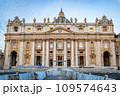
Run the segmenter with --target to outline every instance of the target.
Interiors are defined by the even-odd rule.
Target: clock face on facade
[[[18,24],[18,21],[15,21],[15,24]]]
[[[102,23],[107,24],[109,22],[106,20],[102,20]]]

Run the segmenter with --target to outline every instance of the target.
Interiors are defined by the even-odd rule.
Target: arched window
[[[18,31],[18,27],[14,27],[14,31],[17,32]]]

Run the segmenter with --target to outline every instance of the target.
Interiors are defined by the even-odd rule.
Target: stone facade
[[[100,19],[96,18],[95,22],[93,23],[88,23],[86,18],[85,17],[84,22],[78,22],[76,17],[74,21],[73,20],[73,19],[68,20],[64,15],[64,13],[61,8],[58,18],[54,18],[54,22],[50,22],[49,18],[44,18],[43,23],[37,23],[35,18],[34,17],[33,23],[26,23],[24,17],[22,21],[16,16],[14,20],[13,21],[9,20],[8,19],[7,32],[5,35],[5,50],[4,54],[5,54],[4,68],[7,68],[11,66],[33,66],[37,65],[42,64],[42,66],[51,67],[56,67],[60,66],[67,67],[67,66],[74,67],[92,67],[105,66],[116,67],[115,43],[114,35],[115,36],[114,30],[114,26],[112,20],[108,20],[106,16],[104,16]]]
[[[116,41],[115,45],[116,57],[116,63],[119,70],[120,70],[120,34],[119,34],[115,36]]]

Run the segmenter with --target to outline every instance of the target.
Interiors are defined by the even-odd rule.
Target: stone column
[[[24,57],[24,40],[20,40],[20,47],[19,60],[19,66],[22,66],[24,62],[23,63]]]
[[[4,65],[4,69],[8,69],[8,68],[10,65],[9,56],[8,58],[9,54],[10,44],[10,40],[6,40],[5,55],[5,60]]]
[[[71,67],[74,67],[74,40],[71,40]]]
[[[35,61],[35,40],[32,40],[32,48],[31,61],[31,65],[34,66],[35,64],[34,65]]]
[[[25,32],[25,26],[22,26],[22,32]]]
[[[43,40],[42,53],[42,66],[45,66],[45,40]]]
[[[111,60],[112,58],[111,62],[112,60],[111,65],[112,66],[116,67],[117,66],[116,63],[116,56],[115,47],[115,43],[113,39],[111,42],[111,47],[112,53],[111,51],[112,55],[112,56]]]
[[[49,67],[49,40],[47,40],[46,43],[46,67]]]
[[[64,40],[64,67],[67,67],[67,47],[66,40]]]
[[[96,42],[97,43],[96,48],[96,62],[97,66],[102,66],[101,63],[101,40],[98,39]]]
[[[120,52],[119,54],[119,61],[118,66],[118,70],[120,70]]]
[[[56,40],[54,40],[54,48],[53,57],[54,55],[53,60],[53,67],[57,66],[56,65]]]
[[[101,66],[104,66],[104,59],[103,61],[104,51],[103,53],[101,49],[101,53],[102,53],[101,56]],[[104,46],[104,41],[102,39],[101,42],[101,48],[102,50]]]
[[[84,66],[88,66],[88,40],[86,40],[85,44],[85,48],[86,60],[86,65]]]
[[[75,52],[76,56],[75,54],[76,60],[76,67],[80,67],[78,65],[78,43],[76,39],[75,44]]]

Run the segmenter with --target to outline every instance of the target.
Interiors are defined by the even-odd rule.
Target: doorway
[[[63,56],[58,56],[58,66],[62,66],[63,64]]]
[[[11,56],[10,59],[11,57],[11,61],[10,65],[12,66],[16,66],[17,62],[17,53],[18,52],[15,51],[11,52]]]
[[[71,62],[68,58],[67,62],[67,66],[70,67],[71,63],[70,65]]]
[[[36,56],[37,61],[36,64],[38,67],[41,63],[42,65],[42,56]]]
[[[53,61],[54,60],[50,59],[49,67],[53,67]]]
[[[84,67],[84,56],[79,56],[78,59],[78,63],[79,67]]]
[[[107,50],[105,53],[104,51],[104,58],[103,56],[104,60],[104,66],[110,66],[110,54]]]

